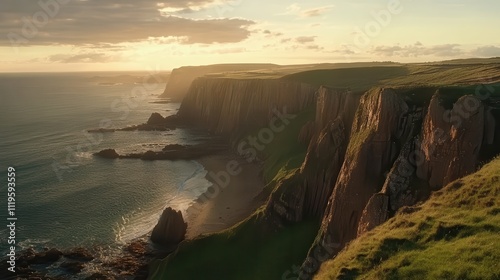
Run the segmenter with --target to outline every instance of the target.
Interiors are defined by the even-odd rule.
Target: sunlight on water
[[[20,74],[15,75],[0,75],[0,131],[2,138],[0,145],[0,169],[4,170],[9,166],[16,166],[18,190],[16,194],[17,213],[19,226],[18,237],[22,247],[57,247],[61,248],[86,245],[115,246],[146,234],[153,228],[164,208],[168,206],[185,211],[195,198],[205,191],[210,184],[205,178],[206,172],[201,165],[193,161],[174,161],[108,160],[94,157],[93,153],[108,148],[114,148],[120,153],[135,153],[150,150],[161,150],[165,145],[174,143],[185,144],[195,143],[199,136],[184,130],[153,132],[121,132],[98,134],[90,134],[85,130],[98,128],[102,120],[111,120],[114,128],[144,123],[153,111],[165,115],[175,113],[180,104],[161,104],[155,103],[164,86],[160,86],[145,99],[133,98],[134,106],[123,119],[123,113],[113,109],[112,103],[129,95],[134,85],[101,86],[91,82],[90,77],[97,74],[52,74],[40,75]],[[5,229],[0,229],[0,251],[6,250]],[[4,219],[5,213],[0,213],[0,219]],[[1,203],[5,205],[5,195]]]

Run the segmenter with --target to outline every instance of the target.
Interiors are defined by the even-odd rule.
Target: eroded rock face
[[[272,194],[266,206],[266,215],[279,225],[282,224],[298,222],[303,219],[304,189],[303,185],[301,183],[301,177],[298,171],[290,177],[280,182],[276,189]]]
[[[421,179],[429,182],[432,189],[436,190],[456,179],[471,173],[476,169],[478,162],[477,162],[483,140],[485,127],[485,110],[484,106],[479,99],[473,96],[463,96],[453,105],[453,109],[447,111],[441,103],[439,95],[434,95],[429,106],[428,113],[423,124],[421,150],[424,157],[417,169],[417,176]]]
[[[362,213],[362,215],[358,224],[357,237],[364,233],[371,230],[386,221],[388,217],[388,211],[389,197],[382,193],[377,193],[371,197]]]
[[[404,145],[397,159],[388,174],[385,181],[381,192],[389,197],[389,203],[385,209],[381,209],[381,211],[387,211],[394,213],[402,207],[412,205],[429,194],[429,189],[421,184],[415,184],[416,177],[415,174],[416,170],[415,161],[411,159],[415,154],[416,143],[418,142],[417,138],[413,138]]]
[[[184,222],[183,217],[181,212],[168,207],[163,212],[157,224],[154,228],[151,235],[151,239],[154,243],[167,246],[179,244],[183,239],[184,240],[187,229],[187,223]]]
[[[234,135],[243,130],[249,131],[256,128],[269,127],[271,119],[277,119],[286,124],[293,118],[292,114],[297,114],[312,105],[315,101],[315,94],[317,87],[305,84],[279,80],[272,80],[248,79],[242,80],[219,78],[207,78],[203,77],[194,80],[178,112],[178,116],[184,120],[207,128],[215,134]]]
[[[356,114],[352,128],[348,150],[326,210],[318,237],[310,252],[314,252],[320,244],[326,242],[338,244],[337,249],[329,253],[330,257],[336,254],[348,242],[357,236],[359,221],[368,202],[373,195],[381,190],[384,172],[390,168],[395,159],[393,150],[396,149],[394,140],[398,132],[399,117],[408,111],[408,106],[395,92],[389,89],[374,89],[362,97],[360,105]],[[315,257],[310,255],[302,268],[303,273],[315,273],[308,267],[309,259]]]
[[[345,90],[339,90],[322,87],[317,91],[316,112],[315,120],[304,125],[299,135],[299,141],[305,142],[307,138],[309,144],[306,158],[299,171],[293,177],[283,181],[271,198],[268,203],[268,215],[275,215],[285,222],[301,221],[304,217],[321,218],[324,212],[338,174],[343,163],[348,141],[348,136],[352,122],[361,94],[355,93]]]
[[[316,131],[309,145],[305,160],[301,168],[301,172],[303,179],[305,189],[304,208],[304,215],[315,217],[322,217],[326,208],[327,203],[345,157],[350,131],[355,113],[358,106],[361,95],[356,93],[344,90],[336,90],[325,87],[321,87],[318,91],[316,117],[315,119]]]

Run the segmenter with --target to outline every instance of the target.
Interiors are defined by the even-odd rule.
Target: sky
[[[186,65],[202,65],[220,63],[260,63],[297,64],[374,61],[422,62],[474,57],[500,57],[500,2],[496,0],[315,0],[307,1],[259,0],[5,0],[0,1],[0,72],[88,71],[167,70]]]

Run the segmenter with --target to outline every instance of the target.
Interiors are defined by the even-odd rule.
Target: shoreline
[[[212,183],[212,186],[207,189],[186,211],[186,221],[188,225],[186,239],[192,239],[201,235],[205,235],[225,230],[233,226],[247,218],[256,210],[263,205],[265,201],[259,196],[264,189],[265,183],[262,177],[262,166],[257,163],[250,163],[230,151],[202,157],[197,160],[207,171],[206,179]],[[226,184],[225,178],[229,179]],[[237,164],[236,167],[230,163]]]

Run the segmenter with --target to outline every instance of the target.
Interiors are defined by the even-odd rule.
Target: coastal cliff
[[[325,211],[326,205],[333,189],[333,184],[336,180],[345,157],[351,125],[361,94],[341,89],[333,89],[326,87],[320,87],[317,93],[316,102],[316,112],[315,119],[304,126],[299,135],[299,142],[309,143],[305,159],[300,168],[294,175],[281,182],[277,189],[272,195],[267,205],[267,213],[283,222],[295,222],[300,221],[305,217],[321,217]]]
[[[499,147],[492,149],[492,143],[499,143],[499,128],[491,115],[493,108],[475,96],[437,90],[428,101],[418,104],[413,101],[407,91],[383,88],[371,90],[363,96],[354,121],[349,139],[348,151],[329,200],[316,241],[302,267],[302,278],[309,278],[317,271],[318,264],[335,255],[350,241],[384,222],[404,206],[410,206],[427,198],[431,191],[439,190],[448,183],[474,172],[480,164],[479,155],[485,153],[488,161],[500,152]],[[318,251],[326,254],[329,258],[318,260],[316,256]],[[325,250],[325,244],[334,244],[333,249]]]
[[[186,66],[174,69],[171,73],[165,89],[161,97],[168,98],[173,102],[181,102],[188,92],[192,82],[197,78],[210,74],[218,73],[223,74],[226,72],[237,71],[248,71],[262,69],[271,69],[278,66],[273,64],[221,64],[219,65],[195,66]]]
[[[208,129],[211,133],[229,137],[234,144],[261,128],[266,128],[279,111],[299,115],[308,108],[314,108],[314,112],[296,132],[283,134],[296,137],[271,146],[281,145],[280,152],[301,160],[297,166],[285,160],[272,173],[275,179],[268,180],[271,186],[269,198],[261,210],[233,230],[245,237],[245,231],[256,231],[261,238],[266,238],[270,231],[274,233],[291,231],[290,227],[314,221],[322,221],[313,228],[316,237],[309,248],[306,258],[299,270],[301,280],[313,278],[322,263],[338,254],[348,243],[390,219],[402,209],[427,200],[433,191],[437,191],[450,182],[474,172],[500,152],[500,104],[498,96],[485,97],[474,93],[475,87],[375,87],[367,91],[354,91],[323,86],[319,87],[287,80],[235,79],[208,77],[202,77],[194,80],[178,111],[178,117],[186,122]],[[267,168],[277,162],[277,151],[263,151],[269,153],[259,158]],[[176,271],[168,263],[157,271]],[[231,233],[231,240],[239,240],[240,235]],[[214,241],[207,247],[224,245]],[[304,146],[304,151],[294,151],[298,146]],[[226,249],[232,253],[239,248]],[[189,258],[185,251],[181,258]],[[241,270],[250,273],[249,268]]]
[[[250,130],[268,126],[271,119],[282,114],[292,114],[297,113],[314,104],[317,87],[306,84],[270,79],[234,79],[202,77],[195,79],[182,103],[178,113],[180,118],[193,124],[204,127],[214,134],[227,135],[235,135],[239,133],[248,133]]]

